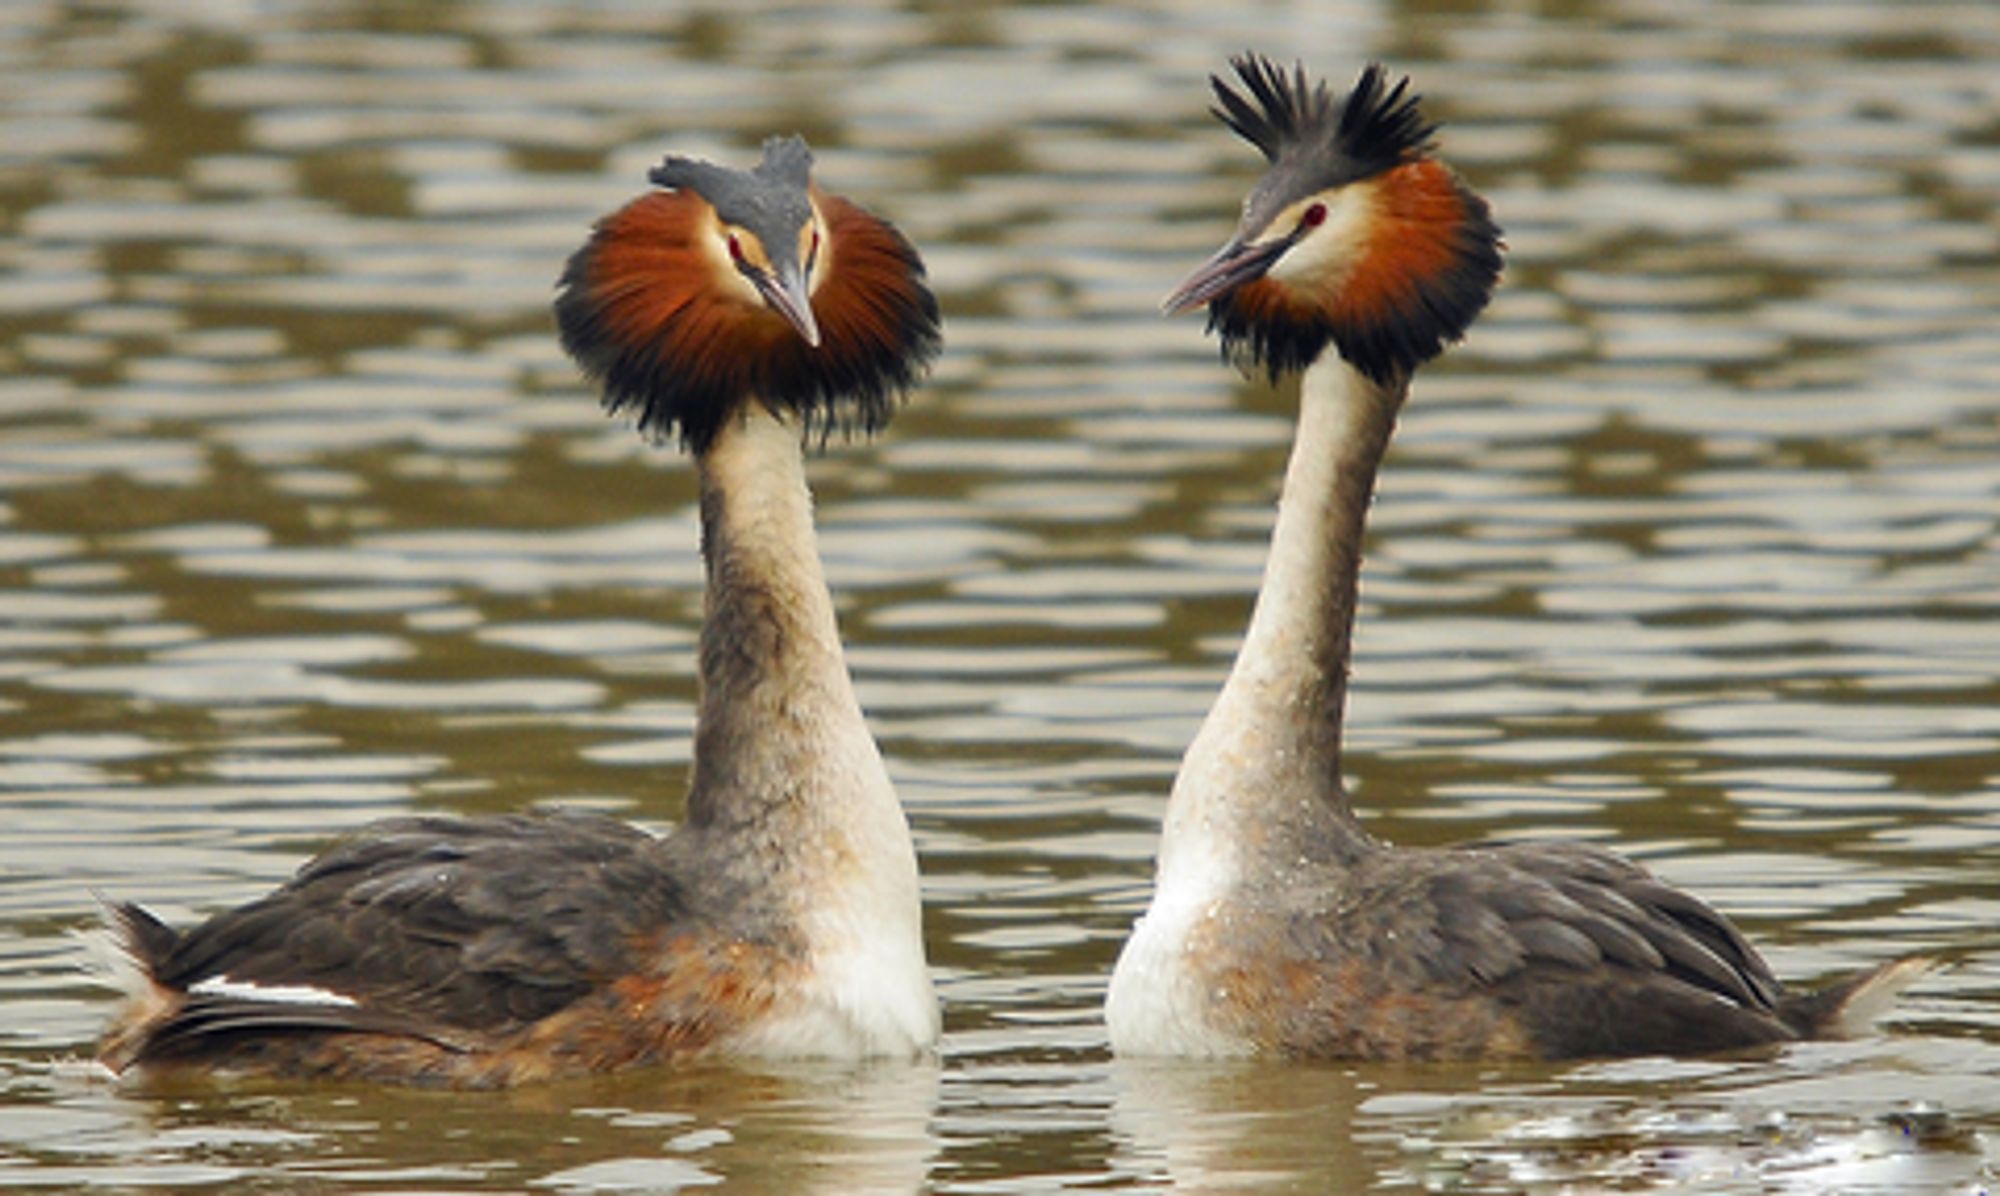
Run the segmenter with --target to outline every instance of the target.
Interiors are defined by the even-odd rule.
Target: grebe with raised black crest
[[[1547,842],[1437,849],[1400,848],[1370,836],[1357,821],[1342,782],[1342,731],[1364,523],[1379,468],[1414,372],[1461,336],[1487,303],[1501,271],[1501,239],[1486,202],[1434,155],[1433,134],[1407,84],[1370,65],[1344,100],[1254,54],[1232,60],[1242,90],[1212,77],[1220,119],[1261,151],[1270,165],[1247,197],[1237,234],[1164,301],[1169,313],[1206,305],[1226,356],[1273,379],[1303,370],[1298,427],[1251,624],[1220,694],[1185,754],[1165,812],[1153,898],[1118,957],[1105,1008],[1113,1048],[1123,1054],[1400,1059],[1553,1058],[1701,1052],[1835,1034],[1862,1026],[1930,965],[1921,957],[1894,961],[1808,993],[1789,993],[1726,917],[1623,857],[1587,844]]]

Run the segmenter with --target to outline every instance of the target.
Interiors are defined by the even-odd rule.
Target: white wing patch
[[[205,979],[189,987],[188,994],[198,996],[220,996],[244,1000],[297,1005],[354,1007],[359,1004],[354,998],[331,990],[308,985],[269,985],[233,979],[225,974]]]

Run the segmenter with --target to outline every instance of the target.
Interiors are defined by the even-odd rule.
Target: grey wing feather
[[[1670,979],[1756,1012],[1773,1011],[1781,989],[1767,966],[1729,922],[1697,898],[1659,882],[1643,867],[1594,847],[1576,844],[1526,844],[1385,854],[1374,867],[1365,863],[1347,880],[1343,913],[1311,919],[1319,928],[1302,933],[1345,936],[1352,941],[1337,948],[1321,942],[1319,954],[1360,944],[1381,964],[1410,983],[1497,986],[1542,964],[1583,973],[1610,968],[1630,980]]]
[[[1729,921],[1695,896],[1658,881],[1643,866],[1583,844],[1527,844],[1494,850],[1493,855],[1522,872],[1546,882],[1579,914],[1562,920],[1593,939],[1607,959],[1643,971],[1663,974],[1757,1012],[1774,1010],[1780,987],[1764,961]]]
[[[412,1033],[450,1046],[464,1035],[501,1031],[557,1011],[633,962],[634,940],[682,914],[680,892],[655,849],[660,840],[620,821],[592,815],[566,814],[543,818],[411,818],[386,821],[306,863],[292,881],[267,896],[176,936],[136,907],[121,916],[128,947],[163,986],[184,991],[221,976],[242,984],[318,986],[351,998],[353,1005],[248,1000],[225,993],[194,993],[155,1041],[255,1030],[355,1029]]]

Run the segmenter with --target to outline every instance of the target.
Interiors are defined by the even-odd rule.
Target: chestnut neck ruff
[[[697,455],[706,451],[720,426],[752,398],[799,421],[809,436],[876,431],[886,423],[898,399],[914,385],[940,349],[939,311],[917,252],[895,228],[838,196],[817,197],[828,231],[827,277],[812,297],[823,344],[811,348],[776,313],[727,296],[714,284],[712,262],[695,239],[704,234],[705,199],[685,190],[644,195],[599,222],[589,240],[568,260],[554,307],[562,345],[602,388],[607,409],[636,411],[641,429],[658,440],[677,438]]]

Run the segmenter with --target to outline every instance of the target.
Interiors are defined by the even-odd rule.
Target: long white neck
[[[799,853],[820,849],[826,835],[900,841],[902,857],[910,857],[907,827],[878,750],[866,726],[843,656],[834,609],[817,552],[799,430],[753,400],[740,418],[727,422],[699,461],[703,552],[708,576],[699,662],[700,691],[693,777],[686,814],[690,827],[755,836],[766,865],[810,865]]]
[[[1356,372],[1330,349],[1302,377],[1297,433],[1282,491],[1266,569],[1248,630],[1226,683],[1184,758],[1167,811],[1160,863],[1162,883],[1176,868],[1251,867],[1259,860],[1366,843],[1350,814],[1341,779],[1342,724],[1365,519],[1376,477],[1406,386],[1381,386]]]
[[[683,838],[695,847],[712,898],[729,903],[728,917],[760,909],[766,930],[793,938],[812,972],[787,1012],[752,1025],[733,1046],[744,1053],[770,1056],[907,1054],[936,1042],[940,1019],[923,950],[918,872],[910,830],[853,689],[815,540],[799,428],[752,399],[738,419],[728,420],[699,460],[706,593],[699,665],[700,694],[693,777]]]

